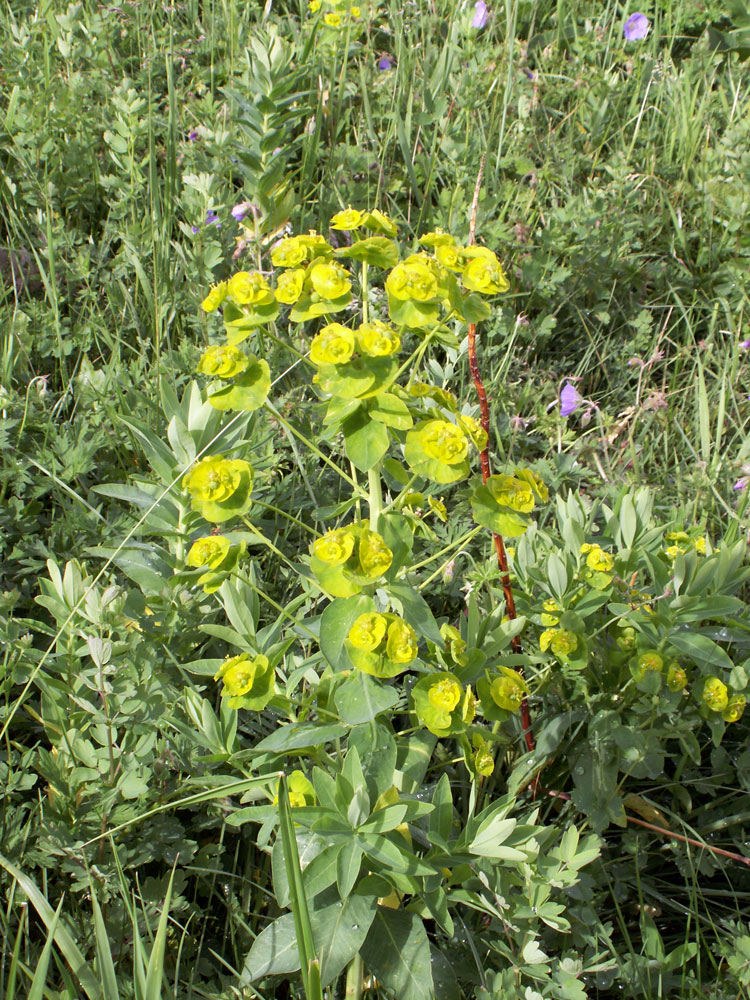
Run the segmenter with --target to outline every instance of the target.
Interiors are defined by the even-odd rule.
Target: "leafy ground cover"
[[[262,997],[474,998],[744,997],[750,985],[747,690],[750,677],[747,550],[750,467],[750,344],[743,323],[748,294],[748,15],[744,5],[675,1],[634,10],[616,2],[286,3],[6,4],[0,125],[1,417],[2,672],[0,990],[5,997]]]

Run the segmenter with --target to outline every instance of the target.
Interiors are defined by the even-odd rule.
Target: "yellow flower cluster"
[[[444,268],[461,275],[461,281],[465,289],[487,295],[503,293],[509,289],[509,283],[500,263],[494,253],[487,248],[479,246],[460,247],[451,235],[438,230],[420,237],[419,243],[433,249],[436,262]]]
[[[565,629],[559,629],[549,628],[542,632],[539,638],[540,648],[544,653],[548,648],[557,656],[563,658],[567,658],[578,649],[579,641],[575,633]]]
[[[746,697],[742,694],[737,693],[730,696],[727,686],[717,677],[709,676],[704,683],[701,698],[710,711],[721,714],[724,721],[730,723],[738,721],[743,715],[746,703]]]
[[[266,707],[275,692],[275,675],[267,657],[261,653],[252,657],[245,652],[226,660],[213,679],[223,681],[222,697],[227,697],[229,706],[235,708],[244,707],[259,711]]]
[[[463,731],[473,720],[476,713],[476,699],[470,685],[464,688],[452,673],[444,672],[422,677],[413,688],[412,693],[415,713],[419,722],[436,735],[443,736]]]
[[[490,693],[492,699],[498,707],[507,711],[514,712],[519,711],[525,697],[528,693],[528,688],[522,675],[516,671],[506,667],[501,667],[501,674],[491,682]]]
[[[210,567],[215,568],[220,565],[229,552],[231,545],[230,540],[223,536],[209,536],[196,540],[187,554],[187,564],[194,568]]]
[[[199,373],[224,379],[230,379],[239,375],[247,369],[249,361],[248,357],[237,347],[226,345],[215,345],[208,348],[201,357],[197,367]]]
[[[346,576],[358,583],[373,582],[386,573],[392,562],[393,554],[379,534],[370,530],[366,522],[361,521],[353,525],[331,530],[313,543],[312,550],[313,556],[328,567],[342,567]]]
[[[406,665],[412,662],[417,656],[418,645],[416,633],[410,625],[396,615],[371,612],[359,616],[349,630],[348,639],[354,648],[364,652],[376,653],[397,664]]]
[[[333,9],[326,11],[323,16],[323,21],[326,26],[334,29],[338,29],[345,25],[348,19],[358,20],[361,16],[361,9],[358,5],[347,6],[347,0],[309,0],[308,7],[310,13],[315,14],[320,11],[324,3]]]
[[[614,558],[611,553],[607,552],[598,544],[586,543],[581,546],[580,553],[586,557],[580,576],[592,588],[602,590],[607,588],[611,583],[613,578]]]
[[[301,770],[294,770],[289,775],[287,779],[287,787],[290,807],[297,808],[316,804],[316,797],[314,786]],[[279,788],[279,784],[277,781],[276,788],[276,792],[273,799],[273,804],[278,804]]]
[[[400,349],[401,343],[399,335],[388,325],[379,321],[361,324],[356,332],[338,323],[327,324],[312,340],[310,348],[310,359],[318,366],[324,365],[343,364],[349,361],[357,350],[363,355],[371,357],[384,357],[392,355]]]
[[[226,459],[221,455],[203,458],[183,478],[183,485],[191,494],[192,507],[208,521],[223,521],[246,512],[249,507],[254,475],[252,467],[246,461],[239,459]]]
[[[445,642],[447,650],[453,662],[459,666],[466,666],[468,662],[468,656],[466,652],[467,645],[457,628],[446,623],[440,626],[440,633]]]
[[[704,535],[689,534],[684,531],[675,531],[665,534],[665,540],[670,543],[664,551],[664,553],[670,561],[674,561],[678,554],[687,552],[693,550],[701,554],[706,554],[706,539]]]

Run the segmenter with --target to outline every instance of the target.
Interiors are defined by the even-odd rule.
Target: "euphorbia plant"
[[[516,538],[526,532],[547,490],[529,469],[510,469],[488,476],[488,429],[450,389],[429,380],[431,351],[456,350],[466,329],[489,316],[489,300],[509,288],[501,264],[489,248],[461,245],[443,231],[421,237],[418,251],[402,257],[394,225],[383,213],[349,208],[330,220],[341,247],[315,233],[286,237],[270,248],[270,270],[240,271],[210,290],[202,303],[206,313],[222,309],[226,343],[209,346],[197,369],[212,380],[183,433],[191,434],[208,409],[258,411],[262,409],[338,474],[349,494],[330,521],[316,511],[282,513],[312,534],[299,576],[300,593],[283,607],[259,587],[246,551],[261,542],[276,560],[299,566],[254,524],[256,497],[263,501],[263,479],[250,454],[205,446],[181,477],[190,545],[180,544],[186,576],[222,601],[233,628],[215,632],[241,648],[224,661],[210,661],[226,708],[261,713],[277,727],[261,742],[219,756],[233,766],[269,776],[266,804],[236,810],[229,823],[260,822],[259,845],[266,848],[279,828],[272,850],[275,893],[280,906],[295,905],[296,922],[283,915],[256,938],[242,977],[248,982],[301,969],[304,988],[313,997],[346,967],[351,996],[362,994],[362,961],[395,996],[431,997],[430,947],[423,921],[431,918],[448,937],[454,935],[453,909],[467,905],[495,919],[497,897],[516,900],[502,920],[521,962],[524,946],[537,935],[537,913],[558,930],[567,927],[558,905],[547,902],[553,830],[512,818],[513,796],[495,798],[482,787],[495,768],[495,752],[523,736],[517,720],[529,690],[513,641],[525,623],[500,604],[479,624],[477,600],[470,601],[469,615],[439,620],[422,592],[467,541],[483,529]],[[268,400],[272,374],[262,353],[269,340],[308,365],[321,431],[312,442]],[[453,489],[467,497],[477,525],[439,544],[424,512],[446,522]],[[297,761],[288,785],[294,824],[278,827],[277,773]],[[288,868],[298,854],[286,842],[293,827],[305,870],[292,881],[307,899],[291,898]],[[459,811],[450,778],[459,762],[471,792]],[[558,862],[556,886],[575,883],[575,865]],[[260,630],[257,596],[280,619]],[[308,910],[312,936],[294,947],[295,935]],[[592,841],[578,847],[572,850],[580,865],[597,853]],[[384,943],[395,938],[404,943],[404,957],[395,961]],[[254,610],[242,608],[250,592]]]

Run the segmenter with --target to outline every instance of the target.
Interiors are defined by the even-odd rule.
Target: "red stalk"
[[[489,408],[486,391],[479,370],[476,349],[476,325],[472,323],[468,328],[468,354],[471,375],[476,389],[480,404],[481,424],[487,435],[488,444],[481,453],[480,457],[483,481],[485,483],[490,475],[489,446],[490,423],[489,418]],[[511,620],[517,618],[504,543],[501,535],[493,532],[493,537],[499,566],[501,573],[501,582],[506,605],[507,616]],[[534,752],[535,744],[527,698],[524,696],[521,705],[521,719],[524,738],[529,752]],[[477,206],[484,165],[484,155],[481,161],[473,198],[468,245],[473,245],[475,236]],[[521,654],[521,644],[518,636],[513,636],[512,645],[514,653]]]

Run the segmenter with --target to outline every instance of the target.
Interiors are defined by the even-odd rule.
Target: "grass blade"
[[[54,941],[79,982],[89,1000],[103,1000],[102,990],[91,971],[89,963],[79,949],[67,929],[57,922],[57,918],[49,903],[33,881],[9,861],[0,854],[0,864],[16,881],[24,891],[48,930],[54,927]]]
[[[279,784],[279,799],[280,833],[282,840],[290,894],[290,900],[297,936],[304,989],[308,1000],[322,1000],[319,964],[316,958],[312,929],[303,882],[286,781],[286,776],[282,775]]]
[[[28,1000],[43,1000],[48,968],[58,921],[64,898],[63,896],[54,913],[48,929],[48,937],[38,963],[29,991]]]
[[[109,937],[92,882],[90,886],[92,908],[94,921],[95,943],[97,958],[97,966],[100,979],[103,989],[104,1000],[120,1000],[116,972],[112,958]]]

